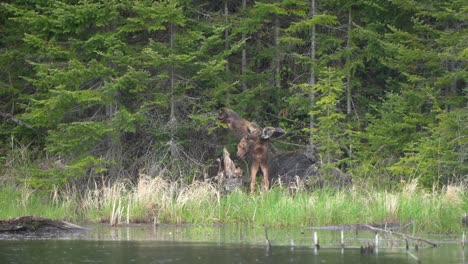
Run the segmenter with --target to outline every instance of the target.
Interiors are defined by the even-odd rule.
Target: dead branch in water
[[[382,232],[397,235],[402,237],[405,239],[410,239],[423,242],[435,247],[438,245],[431,241],[421,238],[413,236],[398,232],[392,231],[392,229],[402,229],[414,223],[410,222],[402,226],[398,223],[382,223],[374,224],[376,223],[370,224],[357,224],[338,226],[328,226],[310,227],[310,229],[319,230],[370,230],[378,232]]]
[[[389,230],[378,228],[368,225],[362,225],[368,228],[370,230],[392,234],[401,236],[404,238],[412,239],[418,241],[424,242],[434,247],[437,247],[437,244],[431,241],[421,238],[409,235],[402,233],[397,232]],[[407,243],[407,247],[408,249],[408,245]]]
[[[325,226],[309,227],[309,229],[318,230],[363,230],[368,229],[368,225],[376,228],[391,229],[401,229],[406,227],[407,226],[412,224],[412,222],[402,226],[401,225],[400,223],[392,222],[387,222],[383,223],[379,223],[363,224],[359,224],[341,225]]]

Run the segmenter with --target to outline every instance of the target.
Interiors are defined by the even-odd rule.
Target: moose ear
[[[270,127],[265,127],[264,129],[263,127],[261,138],[264,139],[273,139],[278,138],[282,136],[286,133],[282,128],[276,127],[278,128]]]
[[[246,137],[248,138],[251,137],[253,131],[252,130],[249,126],[246,127],[247,133]]]

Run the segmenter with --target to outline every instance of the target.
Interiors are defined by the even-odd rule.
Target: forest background
[[[110,183],[124,179],[136,183],[140,174],[164,176],[168,180],[189,182],[216,174],[216,158],[221,157],[224,144],[234,154],[236,144],[225,128],[215,120],[220,107],[232,108],[245,118],[263,126],[281,126],[288,134],[274,145],[281,150],[302,149],[318,156],[325,170],[335,166],[352,176],[353,181],[364,181],[380,188],[395,188],[406,182],[415,182],[420,186],[437,189],[449,184],[467,184],[468,167],[467,108],[467,7],[463,0],[388,0],[290,0],[240,1],[168,0],[160,1],[138,0],[68,0],[56,1],[34,0],[5,0],[0,6],[0,146],[1,182],[27,185],[45,191],[73,185],[90,187],[98,183]]]

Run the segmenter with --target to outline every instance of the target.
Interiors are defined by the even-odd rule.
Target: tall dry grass
[[[182,223],[187,221],[183,216],[185,211],[198,209],[199,210],[206,209],[205,205],[211,205],[212,201],[218,201],[220,196],[219,191],[211,184],[203,182],[195,182],[191,184],[185,184],[178,182],[172,182],[159,177],[152,177],[142,174],[139,179],[136,185],[132,186],[123,182],[86,191],[80,202],[85,214],[94,222],[108,222],[112,225],[133,222],[150,222],[155,224],[166,223]],[[189,217],[194,222],[195,218]]]

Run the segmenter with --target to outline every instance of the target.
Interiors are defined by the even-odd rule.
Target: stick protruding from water
[[[341,229],[341,248],[343,249],[345,247],[344,242],[344,231],[345,230]]]
[[[465,232],[462,233],[462,238],[461,242],[463,250],[465,247],[465,241],[466,239]]]
[[[314,248],[317,250],[321,249],[320,248],[318,237],[317,232],[318,231],[314,231]]]
[[[378,253],[379,241],[379,235],[377,231],[375,234],[375,247],[374,249],[375,253]]]
[[[266,242],[267,250],[270,250],[271,248],[271,243],[268,237],[268,231],[266,226],[264,224],[264,229]]]

